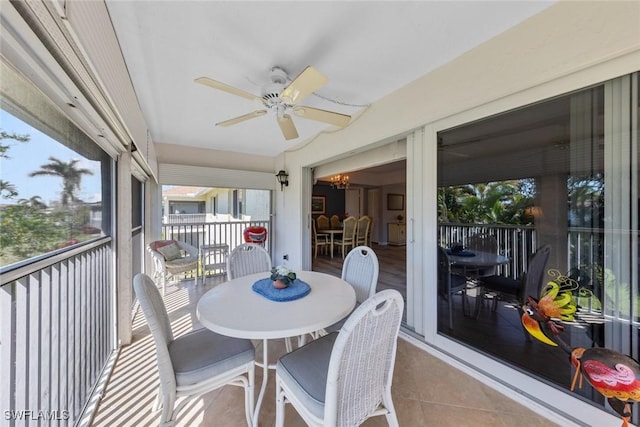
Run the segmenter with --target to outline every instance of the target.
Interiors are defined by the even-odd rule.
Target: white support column
[[[116,214],[116,284],[117,306],[117,330],[119,343],[123,345],[130,344],[132,339],[131,310],[133,298],[132,277],[132,253],[131,234],[132,230],[131,211],[131,152],[125,152],[120,155],[117,165],[116,194],[117,205]]]
[[[435,261],[436,257],[435,244],[435,233],[432,240],[430,235],[426,230],[434,223],[436,216],[431,206],[435,200],[436,166],[435,162],[437,158],[426,145],[425,130],[419,129],[407,136],[406,155],[407,159],[406,176],[406,199],[407,283],[407,324],[420,334],[425,336],[432,335],[435,325],[434,321],[437,317],[435,306],[431,301],[435,300],[436,291],[432,289],[431,280],[427,279],[433,277],[435,282]]]
[[[614,321],[605,323],[605,347],[614,348],[633,357],[638,357],[637,343],[628,339],[638,335],[630,332],[636,328],[627,321],[634,318],[635,301],[638,295],[637,284],[632,281],[638,277],[638,242],[636,233],[625,231],[637,229],[638,219],[638,181],[637,122],[632,122],[632,118],[637,117],[637,76],[632,75],[618,78],[605,83],[605,127],[604,131],[605,149],[604,161],[606,190],[605,195],[605,243],[604,247],[605,293],[603,304],[605,308],[605,315],[611,316]]]

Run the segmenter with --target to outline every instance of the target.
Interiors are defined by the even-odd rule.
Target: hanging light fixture
[[[283,191],[284,186],[288,186],[289,185],[288,178],[288,174],[285,170],[281,170],[275,175],[278,182],[280,183],[281,187],[281,191]]]
[[[330,178],[331,186],[335,189],[347,189],[349,186],[349,176],[343,174],[339,174]]]

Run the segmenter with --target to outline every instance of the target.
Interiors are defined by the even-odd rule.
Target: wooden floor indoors
[[[431,355],[416,345],[416,341],[403,334],[399,340],[393,386],[393,396],[401,426],[479,426],[506,427],[518,425],[548,427],[553,423]],[[91,425],[100,427],[123,426],[152,426],[158,424],[159,412],[151,412],[158,385],[155,351],[153,341],[141,311],[136,311],[133,324],[133,343],[123,347]],[[232,427],[245,425],[242,390],[238,387],[227,386],[190,401],[178,416],[177,426],[211,426]],[[195,307],[200,295],[223,281],[223,277],[208,277],[205,286],[195,285],[192,279],[183,280],[167,287],[165,302],[176,337],[200,326],[195,313]],[[259,426],[273,426],[275,419],[275,386],[270,378],[259,421]],[[306,425],[288,404],[285,425],[293,427]],[[317,263],[333,269],[331,273],[339,275],[342,259],[338,256],[332,264],[319,256]],[[272,361],[285,350],[282,343],[277,341],[270,348]],[[363,426],[386,426],[385,417],[376,417],[366,421]],[[387,279],[381,278],[381,283],[401,275],[391,272]],[[388,249],[395,253],[395,248],[380,248],[379,254]],[[262,378],[258,369],[257,384]],[[404,262],[396,260],[399,264],[404,268]],[[393,280],[385,285],[393,286]]]

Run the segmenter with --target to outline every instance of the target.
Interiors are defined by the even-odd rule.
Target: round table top
[[[505,256],[494,253],[474,250],[468,250],[476,255],[474,256],[457,256],[453,254],[448,255],[451,262],[457,266],[490,267],[508,263],[509,259]]]
[[[203,326],[215,332],[229,336],[252,339],[271,339],[291,337],[318,331],[346,317],[355,308],[356,298],[353,287],[338,277],[319,272],[301,271],[296,273],[299,279],[309,284],[311,288],[310,294],[297,300],[282,302],[270,300],[252,290],[252,286],[256,281],[269,277],[270,273],[266,272],[243,276],[218,285],[203,295],[198,302],[196,313]]]

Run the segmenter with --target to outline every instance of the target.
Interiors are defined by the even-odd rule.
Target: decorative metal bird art
[[[627,355],[605,348],[572,348],[565,343],[559,335],[564,329],[558,320],[573,321],[577,306],[571,300],[571,291],[563,289],[562,285],[555,282],[549,282],[542,292],[539,301],[529,295],[523,307],[522,324],[531,336],[546,344],[553,346],[559,346],[570,355],[570,362],[576,369],[571,385],[571,391],[574,391],[576,382],[579,378],[578,387],[582,387],[583,375],[594,388],[607,399],[613,410],[621,416],[623,421],[622,427],[627,427],[632,414],[630,403],[640,402],[640,365],[638,361]]]

